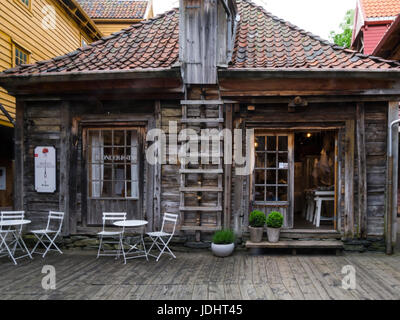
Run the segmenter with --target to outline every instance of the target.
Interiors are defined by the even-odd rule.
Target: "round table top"
[[[148,224],[148,222],[144,220],[125,220],[123,221],[118,221],[113,224],[120,227],[140,227]]]
[[[0,226],[16,226],[23,225],[31,223],[31,221],[29,220],[23,219],[25,220],[10,220],[0,221]]]

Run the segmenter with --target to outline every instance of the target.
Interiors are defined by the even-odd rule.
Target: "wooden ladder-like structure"
[[[216,152],[210,146],[211,137],[202,135],[198,138],[201,143],[201,150],[198,155],[198,164],[192,165],[181,161],[180,176],[180,223],[182,231],[196,231],[196,241],[200,241],[201,232],[210,232],[221,229],[222,224],[223,200],[223,140],[220,133],[219,138],[219,147],[218,154],[209,153],[210,150]],[[197,132],[202,129],[217,129],[221,134],[224,124],[224,105],[218,89],[219,100],[209,100],[205,99],[204,91],[201,95],[201,100],[188,100],[187,90],[185,90],[185,100],[181,101],[182,111],[182,129],[193,129]],[[203,201],[205,197],[212,199],[209,202]],[[208,164],[204,164],[203,158],[208,159]],[[193,183],[192,176],[198,177]],[[202,143],[205,139],[208,143]],[[190,214],[191,219],[187,219]],[[206,219],[203,217],[207,215]]]

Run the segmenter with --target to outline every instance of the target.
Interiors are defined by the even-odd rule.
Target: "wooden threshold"
[[[246,241],[246,248],[258,248],[279,249],[286,249],[284,248],[297,249],[343,249],[343,242],[338,240],[313,240],[307,241],[291,240],[286,241],[280,241],[276,243],[266,242],[255,243],[250,241]]]

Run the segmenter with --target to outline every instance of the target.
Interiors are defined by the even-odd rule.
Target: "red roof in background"
[[[374,70],[394,68],[400,68],[399,63],[365,55],[355,51],[342,48],[320,38],[270,14],[260,7],[247,0],[237,0],[240,19],[238,24],[233,56],[229,68],[234,69],[250,68],[293,69],[316,69],[323,70],[333,69]],[[69,54],[31,65],[23,65],[13,69],[6,70],[0,77],[41,74],[92,71],[143,70],[155,68],[170,68],[178,64],[179,58],[179,10],[175,9],[151,19],[137,23],[128,28],[104,38]]]
[[[400,12],[400,0],[360,0],[361,6],[365,19],[376,18],[393,17],[397,16]]]
[[[143,19],[145,15],[147,8],[149,4],[149,1],[125,0],[77,0],[80,5],[85,11],[92,19]]]

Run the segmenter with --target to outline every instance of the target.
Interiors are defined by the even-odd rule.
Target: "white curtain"
[[[128,197],[137,198],[139,197],[138,182],[138,160],[137,162],[138,155],[137,157],[138,149],[138,132],[136,131],[131,131],[131,181],[132,179],[131,186],[131,195],[127,195]]]
[[[92,178],[91,176],[92,182],[92,197],[97,198],[101,197],[102,193],[103,186],[104,170],[104,161],[103,163],[104,147],[103,138],[100,134],[96,132],[93,136],[92,134],[91,153],[92,165],[91,172]]]

